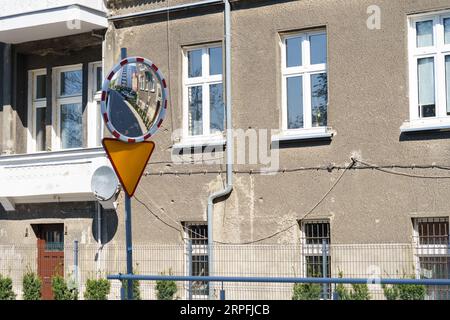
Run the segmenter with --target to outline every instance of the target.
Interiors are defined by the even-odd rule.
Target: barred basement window
[[[326,253],[326,270],[327,274],[324,276],[329,276],[331,273],[331,268],[329,255],[330,233],[330,226],[329,222],[323,221],[306,221],[302,223],[303,243],[303,253],[305,260],[304,274],[308,277],[322,277],[324,264],[323,259],[323,250],[325,247]]]
[[[447,245],[449,242],[449,222],[448,218],[427,218],[425,219],[416,219],[416,227],[419,245]]]
[[[414,237],[416,246],[416,250],[417,275],[422,278],[443,279],[450,279],[450,273],[449,238],[449,219],[446,217],[439,217],[435,218],[422,218],[414,219]],[[449,286],[427,286],[427,294],[429,299],[436,299],[441,300],[446,299],[450,299],[450,290]]]
[[[187,260],[188,269],[186,274],[194,276],[209,276],[208,247],[208,228],[206,223],[190,223],[186,222],[184,225],[186,240],[191,242],[191,246],[188,245]],[[205,281],[195,281],[189,286],[187,294],[194,299],[205,299],[209,292],[209,283]]]

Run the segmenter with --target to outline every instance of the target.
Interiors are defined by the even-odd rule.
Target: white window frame
[[[310,44],[309,37],[315,35],[325,35],[327,38],[327,60],[328,58],[328,35],[326,29],[318,29],[309,31],[286,34],[280,36],[281,56],[282,107],[281,118],[281,132],[280,136],[274,136],[271,140],[291,140],[293,136],[300,139],[311,138],[332,137],[328,126],[316,127],[312,127],[312,109],[311,86],[311,75],[326,73],[328,79],[328,62],[320,64],[311,64]],[[287,89],[286,81],[288,77],[302,76],[303,90],[303,128],[288,129]],[[293,38],[302,38],[302,66],[290,67],[286,67],[287,58],[286,41]],[[327,111],[329,104],[329,97],[327,97]],[[329,81],[326,82],[328,86]]]
[[[45,68],[28,71],[28,112],[27,116],[28,120],[27,143],[27,152],[30,153],[38,152],[36,148],[37,148],[36,143],[36,108],[47,108],[47,97],[42,99],[36,99],[36,82],[37,76],[43,75],[47,75],[47,71]]]
[[[409,99],[410,103],[409,110],[409,120],[405,121],[401,128],[402,132],[429,130],[450,128],[450,115],[446,115],[446,85],[445,62],[445,56],[450,54],[450,44],[445,44],[444,37],[444,19],[450,18],[450,11],[443,11],[439,12],[415,15],[408,17],[408,45],[409,91]],[[418,107],[418,78],[417,63],[418,59],[434,57],[435,89],[435,117],[420,118]],[[434,46],[417,48],[417,36],[416,23],[429,20],[433,20],[433,28]]]
[[[88,73],[89,78],[88,91],[88,104],[87,108],[88,124],[87,135],[88,133],[88,147],[97,147],[101,146],[101,141],[103,137],[104,129],[104,123],[101,117],[101,113],[99,109],[99,104],[101,100],[101,89],[96,91],[97,79],[97,68],[100,67],[102,68],[102,74],[101,76],[103,81],[104,73],[103,66],[101,61],[89,63],[88,68],[89,72]],[[97,128],[100,128],[101,132],[100,133],[99,139],[97,139]]]
[[[80,95],[76,95],[60,97],[60,74],[64,72],[81,70],[83,73],[83,68],[82,64],[74,64],[76,65],[71,65],[56,67],[54,67],[52,72],[53,96],[53,104],[56,108],[53,108],[53,118],[55,119],[53,129],[52,150],[63,150],[61,143],[62,143],[60,134],[61,130],[61,105],[66,104],[78,103],[83,104],[83,91]],[[77,149],[81,149],[85,147],[81,146],[80,148],[74,148]]]
[[[183,48],[183,120],[182,139],[184,143],[209,142],[217,140],[223,140],[223,133],[211,133],[210,128],[210,107],[209,86],[215,84],[222,84],[224,90],[223,77],[223,73],[218,75],[209,75],[209,55],[208,50],[212,48],[221,48],[223,54],[223,47],[221,43],[216,43],[207,45],[191,46]],[[188,88],[195,86],[202,86],[202,105],[203,127],[203,134],[194,136],[189,135],[189,103]],[[188,51],[202,49],[202,74],[200,77],[190,78],[188,76]]]

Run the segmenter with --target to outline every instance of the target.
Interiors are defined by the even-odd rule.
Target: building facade
[[[168,253],[153,266],[135,265],[140,273],[168,272],[217,275],[257,273],[243,265],[224,266],[225,261],[252,259],[267,255],[260,263],[274,275],[322,275],[325,256],[327,275],[367,276],[372,263],[362,263],[355,269],[352,264],[357,254],[364,261],[376,261],[377,252],[372,245],[393,246],[383,252],[384,260],[395,261],[402,255],[402,261],[388,266],[375,262],[381,276],[406,275],[449,278],[450,261],[448,254],[450,206],[447,200],[450,184],[446,156],[450,151],[450,5],[447,0],[275,1],[231,1],[231,58],[232,128],[234,132],[233,187],[230,194],[213,203],[212,239],[208,239],[207,220],[208,196],[225,188],[227,144],[225,130],[224,7],[222,1],[115,1],[105,1],[109,17],[78,34],[54,34],[45,39],[29,39],[28,31],[0,31],[3,47],[0,164],[0,244],[34,244],[40,237],[37,225],[58,225],[67,245],[76,239],[85,244],[102,245],[105,266],[124,258],[112,248],[124,242],[122,192],[113,204],[98,205],[88,187],[94,168],[109,164],[99,145],[103,133],[97,108],[100,68],[108,70],[120,60],[120,48],[127,48],[128,55],[148,57],[161,69],[169,84],[169,112],[154,140],[157,145],[133,200],[133,240],[136,245],[172,245],[184,248],[189,241],[195,249],[187,263],[184,250],[173,254],[173,264],[160,262],[171,257]],[[288,246],[303,248],[288,251],[290,265],[276,265],[268,253]],[[215,242],[214,268],[208,262],[207,240]],[[211,290],[205,282],[193,291],[195,296],[206,296]],[[253,249],[259,245],[276,245],[271,249]],[[242,251],[239,246],[251,246],[251,251]],[[80,25],[91,25],[87,18]]]

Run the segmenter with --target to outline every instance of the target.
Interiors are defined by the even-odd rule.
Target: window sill
[[[405,121],[400,128],[401,133],[405,133],[425,131],[442,130],[450,130],[450,118],[434,118],[432,119],[426,119],[409,121]]]
[[[331,128],[315,128],[311,129],[302,129],[296,130],[284,131],[277,135],[272,136],[271,139],[272,143],[277,142],[308,140],[327,139],[331,139],[334,134]]]
[[[226,139],[224,139],[222,135],[216,135],[214,136],[206,136],[191,138],[183,138],[180,142],[176,143],[171,147],[176,150],[182,149],[201,147],[218,146],[222,146],[226,145]]]

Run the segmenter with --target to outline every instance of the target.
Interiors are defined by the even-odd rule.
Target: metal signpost
[[[160,127],[166,114],[168,90],[166,82],[160,70],[150,60],[140,57],[127,57],[126,48],[121,48],[121,60],[107,75],[102,87],[101,102],[101,111],[103,120],[114,138],[104,138],[102,143],[114,170],[125,192],[125,218],[126,240],[127,274],[132,276],[132,235],[131,212],[131,199],[155,147],[154,142],[147,141]],[[127,300],[133,300],[133,286],[132,279],[127,279]]]

